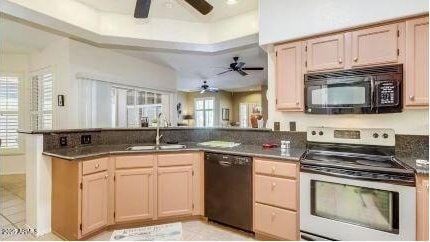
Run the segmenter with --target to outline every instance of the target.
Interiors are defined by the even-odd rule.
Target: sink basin
[[[147,150],[155,150],[156,148],[157,147],[152,145],[149,145],[145,146],[132,146],[127,148],[126,150],[134,151]]]
[[[159,149],[163,150],[170,149],[183,149],[187,147],[184,145],[175,144],[173,145],[163,145],[159,146]]]
[[[175,144],[173,145],[163,145],[157,146],[153,145],[135,146],[128,147],[126,150],[133,151],[153,150],[161,150],[178,149],[183,149],[187,147],[184,145]]]

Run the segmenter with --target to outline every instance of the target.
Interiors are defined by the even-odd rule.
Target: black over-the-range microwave
[[[316,114],[364,114],[393,113],[402,111],[402,93],[403,71],[403,65],[390,65],[330,72],[310,74],[305,74],[305,87],[304,91],[305,103],[305,113]]]

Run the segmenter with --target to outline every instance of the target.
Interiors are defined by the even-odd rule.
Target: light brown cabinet
[[[139,169],[133,169],[117,170],[115,173],[115,222],[122,222],[138,220],[152,219],[154,215],[154,168],[141,168]]]
[[[158,190],[158,217],[165,217],[187,215],[191,215],[193,211],[193,192],[192,194],[193,186],[193,166],[175,166],[173,167],[160,167],[158,170],[158,182],[157,186]]]
[[[82,181],[82,235],[88,234],[108,225],[108,173],[106,171],[83,176]]]
[[[303,79],[302,46],[302,42],[296,42],[282,45],[276,47],[276,106],[278,110],[299,111],[303,110]]]
[[[406,74],[405,85],[405,107],[409,107],[422,106],[427,107],[429,103],[428,101],[429,77],[429,20],[428,16],[423,18],[415,19],[406,21],[406,66],[405,70]]]
[[[107,227],[116,225],[125,226],[138,223],[147,224],[152,222],[157,223],[164,220],[171,221],[180,217],[203,216],[203,184],[203,155],[199,152],[185,152],[183,153],[124,155],[77,161],[71,161],[53,158],[52,165],[52,232],[62,238],[68,240],[78,240],[93,235]]]
[[[345,57],[344,38],[345,40],[344,34],[338,34],[334,35],[311,39],[306,41],[306,59],[307,63],[306,68],[308,72],[325,70],[338,69],[343,69],[345,64]]]
[[[253,178],[254,180],[254,231],[257,236],[261,236],[284,240],[298,240],[299,236],[299,206],[298,202],[299,194],[299,188],[297,178],[299,175],[299,167],[297,162],[290,162],[255,158],[254,161],[255,166]]]
[[[417,240],[422,241],[428,241],[429,239],[429,183],[429,176],[419,175],[417,177]]]
[[[391,24],[372,28],[368,28],[352,32],[352,67],[393,63],[397,63],[399,56],[399,48],[398,37],[400,37],[400,33],[398,31],[398,24]]]

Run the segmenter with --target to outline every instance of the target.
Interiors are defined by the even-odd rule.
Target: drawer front
[[[288,240],[298,240],[298,233],[297,214],[298,213],[257,203],[255,205],[255,230],[258,232],[262,232],[269,235],[273,235],[280,238]]]
[[[118,168],[137,168],[154,167],[155,155],[140,155],[138,156],[120,156],[115,158],[115,167]]]
[[[255,175],[255,201],[258,202],[271,205],[293,210],[297,210],[297,182],[294,180],[259,175]]]
[[[255,172],[259,174],[269,175],[276,176],[291,178],[297,178],[297,163],[278,162],[266,160],[259,159],[255,159]]]
[[[158,166],[177,166],[188,165],[192,165],[194,161],[198,155],[197,153],[190,153],[180,154],[177,153],[173,154],[162,154],[158,155]]]
[[[94,173],[107,170],[108,168],[108,158],[99,158],[101,159],[88,160],[83,162],[83,175]]]

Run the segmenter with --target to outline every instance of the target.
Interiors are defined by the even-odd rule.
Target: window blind
[[[53,77],[52,73],[45,73],[37,76],[33,76],[31,83],[31,126],[33,130],[41,130],[52,129],[53,121],[52,109],[53,105]]]
[[[11,76],[0,76],[0,130],[1,148],[12,149],[19,148],[18,135],[17,130],[19,127],[19,78]]]

